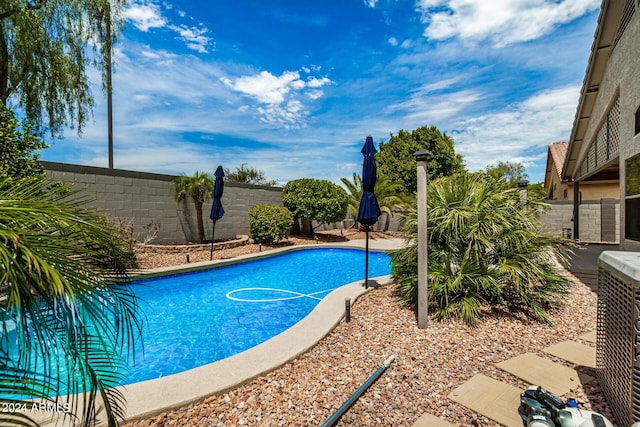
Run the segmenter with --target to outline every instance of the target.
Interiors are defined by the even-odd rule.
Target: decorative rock
[[[523,381],[497,368],[494,364],[528,352],[544,356],[540,349],[565,340],[575,340],[596,328],[596,297],[589,289],[568,273],[562,273],[576,282],[562,307],[552,311],[553,326],[529,319],[519,312],[504,314],[499,310],[485,312],[477,324],[473,327],[457,321],[441,322],[431,320],[427,329],[417,329],[414,311],[400,307],[392,285],[376,288],[358,299],[353,305],[354,315],[350,323],[341,323],[312,349],[272,372],[248,382],[236,389],[177,410],[128,424],[129,427],[163,426],[316,426],[322,424],[380,365],[392,353],[397,359],[383,375],[343,416],[336,426],[410,426],[426,411],[455,425],[492,427],[498,424],[446,398],[449,393],[476,374],[481,374],[523,389],[528,385]],[[591,383],[579,387],[566,396],[576,398],[583,408],[597,411],[614,421],[598,384]],[[198,261],[197,254],[192,252],[193,262]],[[584,373],[593,374],[588,368]]]

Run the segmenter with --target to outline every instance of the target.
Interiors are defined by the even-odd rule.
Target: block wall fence
[[[66,182],[92,199],[92,205],[101,213],[127,228],[139,242],[143,242],[150,234],[149,226],[154,223],[160,226],[157,236],[152,242],[157,244],[178,243],[197,240],[197,231],[195,207],[192,201],[176,202],[174,180],[178,176],[41,161],[49,179]],[[222,201],[226,215],[216,223],[215,239],[227,239],[249,234],[248,211],[253,205],[265,203],[282,206],[282,188],[226,182]],[[583,201],[580,207],[580,240],[596,242],[619,242],[620,235],[619,214],[619,200],[602,199],[595,201]],[[571,201],[549,201],[550,210],[541,217],[544,231],[556,235],[566,235],[567,230],[573,230],[573,205]],[[396,215],[387,222],[384,214],[372,229],[381,230],[387,224],[389,230],[398,231],[401,227],[401,221]],[[205,232],[205,239],[211,239],[212,222],[209,218],[211,199],[203,204]],[[320,225],[317,230],[335,229],[349,226],[354,221],[347,220],[337,223]]]
[[[91,205],[101,213],[127,228],[138,241],[143,241],[151,233],[147,227],[154,222],[160,225],[158,233],[152,243],[179,243],[197,240],[197,228],[195,206],[191,200],[179,203],[175,199],[175,186],[173,181],[177,176],[41,161],[48,178],[67,183],[92,199]],[[282,205],[282,188],[259,186],[239,183],[225,182],[224,193],[222,198],[225,215],[216,224],[215,239],[227,239],[249,233],[248,212],[252,206],[264,203],[278,205]],[[203,212],[205,231],[205,239],[211,239],[212,222],[209,218],[211,200],[206,200],[203,206]]]
[[[580,205],[579,240],[587,242],[620,242],[620,204],[618,199],[584,200]],[[554,235],[567,237],[567,231],[573,232],[573,201],[547,201],[550,206],[550,210],[540,217],[543,226],[543,230]]]

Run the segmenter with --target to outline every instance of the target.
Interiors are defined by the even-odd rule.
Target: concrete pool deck
[[[127,402],[127,421],[144,418],[168,409],[178,408],[212,395],[234,388],[252,379],[276,369],[311,348],[331,331],[344,318],[345,308],[345,298],[350,298],[352,303],[367,291],[359,280],[338,288],[322,299],[310,314],[287,330],[257,346],[228,358],[180,373],[156,379],[128,385],[120,388]],[[259,256],[266,256],[309,247],[340,247],[365,248],[365,240],[355,240],[350,242],[299,246],[283,248],[263,252]],[[369,239],[369,250],[385,251],[401,248],[404,244],[403,239]],[[256,253],[228,260],[198,263],[191,264],[186,270],[201,269],[213,265],[222,265],[255,258]],[[179,268],[164,268],[147,271],[144,275],[173,273],[185,270],[184,265]],[[370,279],[370,283],[374,281],[381,285],[392,282],[388,275]]]

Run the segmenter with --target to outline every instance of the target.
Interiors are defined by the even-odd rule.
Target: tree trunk
[[[198,239],[200,242],[204,241],[204,233],[203,212],[203,204],[201,203],[196,203],[197,229],[198,227]]]
[[[301,219],[302,225],[302,234],[304,235],[313,236],[312,220],[306,219]]]
[[[297,235],[301,234],[300,220],[298,217],[294,217],[293,225],[292,227],[291,234],[293,235]]]
[[[9,61],[8,48],[5,36],[4,35],[4,29],[2,24],[0,22],[0,102],[5,105],[8,97],[9,67]]]

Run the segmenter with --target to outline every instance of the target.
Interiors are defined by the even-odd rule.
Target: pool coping
[[[175,409],[237,387],[255,378],[274,370],[307,351],[328,334],[342,321],[345,313],[345,299],[350,298],[352,304],[362,295],[373,288],[365,289],[360,280],[339,287],[324,297],[308,315],[287,330],[256,346],[228,358],[172,375],[119,387],[127,403],[126,421],[130,421],[148,417],[170,409]],[[233,259],[195,263],[187,267],[155,269],[136,274],[137,277],[151,277],[179,272],[190,271],[222,265],[309,248],[353,248],[362,249],[364,241],[351,241],[353,242],[295,246],[266,251],[259,254],[244,255]],[[370,241],[370,250],[383,251],[401,247],[400,239],[387,239],[387,243],[380,240]],[[387,275],[368,279],[382,285],[391,283],[391,278]]]

